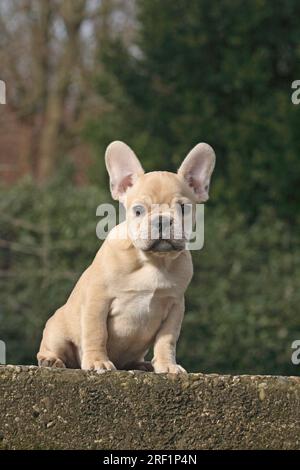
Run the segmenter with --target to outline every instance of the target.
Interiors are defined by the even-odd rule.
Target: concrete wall
[[[0,370],[0,449],[293,449],[300,449],[300,378],[292,377],[244,376],[230,376],[191,374],[184,376],[160,375],[149,373],[116,372],[103,374],[89,373],[76,370],[52,370],[47,368],[39,369],[35,367],[3,366]]]

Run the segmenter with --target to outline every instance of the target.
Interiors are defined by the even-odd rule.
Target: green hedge
[[[208,205],[205,212],[205,244],[203,250],[193,253],[195,274],[187,293],[187,313],[180,340],[178,354],[181,363],[191,371],[247,373],[297,374],[297,367],[291,364],[291,344],[294,339],[300,339],[299,307],[300,303],[300,248],[296,236],[288,225],[276,219],[271,209],[264,209],[259,219],[251,226],[246,224],[244,215],[221,207],[214,208]],[[0,277],[0,338],[7,343],[8,363],[34,363],[44,323],[57,307],[64,303],[78,277],[93,258],[100,243],[95,234],[97,204],[110,200],[108,194],[94,187],[78,188],[59,180],[43,190],[26,181],[10,189],[0,188]]]

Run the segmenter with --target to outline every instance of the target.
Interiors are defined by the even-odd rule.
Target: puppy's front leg
[[[108,334],[107,331],[107,317],[109,309],[109,300],[98,296],[88,295],[86,303],[81,312],[81,341],[82,353],[81,368],[87,370],[95,370],[99,371],[116,369],[113,363],[109,360],[106,347]]]
[[[180,301],[176,302],[170,310],[167,317],[163,323],[156,337],[154,347],[154,356],[152,362],[155,372],[159,373],[163,373],[167,372],[172,373],[187,373],[181,366],[176,364],[176,345],[179,335],[184,314],[184,298]]]

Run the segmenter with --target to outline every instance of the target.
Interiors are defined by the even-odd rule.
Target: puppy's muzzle
[[[155,217],[155,218],[152,222],[159,239],[169,239],[171,235],[171,229],[173,225],[174,222],[172,217],[170,217],[162,215],[159,215]]]
[[[167,251],[180,250],[183,248],[182,243],[179,243],[178,240],[174,240],[174,220],[172,216],[159,214],[155,216],[151,219],[151,238],[152,242],[148,249],[150,251],[158,251],[163,252]]]

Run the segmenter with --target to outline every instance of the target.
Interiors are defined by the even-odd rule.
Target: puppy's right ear
[[[205,143],[199,143],[191,150],[181,165],[178,171],[178,175],[184,179],[193,191],[197,202],[204,202],[208,200],[209,196],[208,194],[209,190],[210,179],[215,166],[216,157],[214,151],[211,146]]]
[[[105,159],[106,166],[110,179],[110,186],[112,197],[117,200],[123,202],[127,191],[136,181],[138,177],[142,175],[144,171],[137,157],[130,147],[123,142],[119,141],[114,141],[106,148]]]

